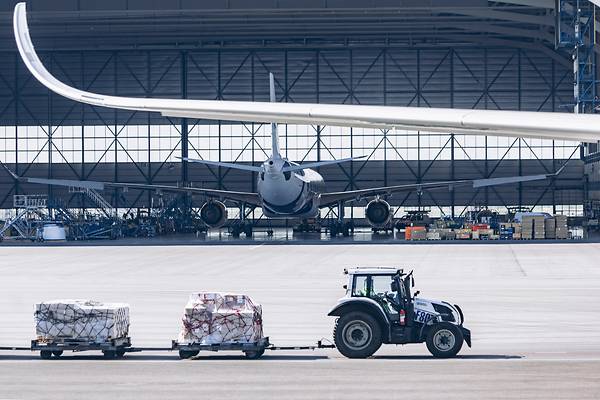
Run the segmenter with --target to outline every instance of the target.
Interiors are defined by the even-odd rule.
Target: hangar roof
[[[280,0],[107,0],[28,0],[32,33],[38,49],[78,49],[147,48],[256,47],[292,47],[365,46],[372,45],[426,47],[431,46],[476,44],[544,47],[553,53],[554,35],[554,0],[520,0],[502,1],[470,0]],[[12,9],[18,0],[7,0],[0,2],[0,49],[14,49],[11,25]]]

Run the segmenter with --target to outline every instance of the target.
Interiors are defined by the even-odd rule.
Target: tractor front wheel
[[[426,340],[427,348],[434,357],[439,358],[450,358],[456,356],[460,350],[463,344],[463,336],[461,330],[456,325],[446,322],[442,322],[433,325],[428,334]]]

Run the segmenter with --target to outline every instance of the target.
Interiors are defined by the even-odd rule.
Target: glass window
[[[384,297],[385,293],[391,292],[391,283],[392,281],[390,276],[373,276],[372,281],[373,295],[380,297]]]
[[[362,297],[367,296],[368,292],[368,281],[367,276],[355,276],[354,278],[354,282],[352,294],[354,296],[360,296]]]

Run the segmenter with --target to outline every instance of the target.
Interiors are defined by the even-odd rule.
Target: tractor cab
[[[386,313],[390,321],[394,324],[398,324],[405,325],[406,319],[406,314],[411,310],[411,295],[410,291],[412,274],[404,274],[402,269],[382,267],[383,268],[355,268],[344,271],[349,277],[349,297],[358,298],[367,298],[372,300],[379,304]],[[405,321],[400,321],[401,317]]]

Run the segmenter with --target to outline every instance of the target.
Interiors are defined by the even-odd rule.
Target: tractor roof
[[[388,275],[403,274],[403,269],[398,268],[394,267],[353,267],[351,268],[344,269],[344,273],[352,275],[357,274],[363,275],[361,274],[370,275]]]

